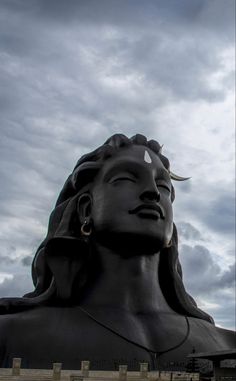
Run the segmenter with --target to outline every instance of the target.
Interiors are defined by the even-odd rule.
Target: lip
[[[160,217],[162,219],[166,218],[165,217],[164,213],[160,205],[156,204],[140,204],[135,208],[129,211],[130,214],[137,214],[139,213],[145,215],[150,215],[158,217],[156,218]]]

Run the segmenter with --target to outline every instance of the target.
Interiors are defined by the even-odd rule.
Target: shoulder
[[[41,320],[44,320],[44,315],[46,318],[47,314],[47,311],[43,308],[34,308],[23,311],[16,312],[10,313],[5,313],[1,315],[0,316],[0,337],[7,337],[11,336],[16,332],[21,333],[24,328],[28,327],[28,328],[32,327],[36,322],[38,325]]]
[[[74,307],[75,308],[56,306],[38,306],[23,311],[0,315],[0,333],[4,333],[4,336],[8,336],[9,331],[11,334],[16,332],[20,334],[26,330],[29,332],[34,331],[40,332],[38,331],[44,332],[46,328],[54,330],[55,325],[61,326],[65,326],[69,325],[74,324],[78,325],[78,321],[83,323],[85,319],[86,320],[81,312],[78,308]]]
[[[4,360],[6,355],[7,347],[7,340],[10,334],[11,330],[11,315],[0,315],[0,367],[6,366]]]
[[[193,318],[188,318],[190,326],[191,334],[196,337],[203,342],[206,343],[206,347],[210,346],[209,347],[209,351],[212,346],[212,350],[229,350],[235,348],[235,340],[236,336],[234,331],[229,330],[218,327],[208,322],[201,319]]]
[[[231,330],[225,329],[219,327],[215,327],[219,335],[224,337],[224,339],[229,346],[232,349],[236,347],[236,332]]]
[[[0,315],[0,343],[2,343],[3,339],[8,336],[7,335],[10,330],[12,324],[14,320],[14,315],[8,314],[3,314],[5,315]]]

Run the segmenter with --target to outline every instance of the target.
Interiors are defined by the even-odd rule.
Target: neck
[[[150,254],[144,253],[131,253],[123,255],[113,249],[105,247],[101,244],[96,243],[93,248],[92,253],[98,258],[99,266],[98,276],[92,286],[90,284],[80,304],[85,307],[101,307],[126,310],[137,313],[168,311],[172,309],[168,306],[160,288],[158,276],[159,253]]]

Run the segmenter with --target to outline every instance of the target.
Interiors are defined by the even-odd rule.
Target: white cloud
[[[9,280],[13,279],[13,275],[11,274],[6,273],[2,272],[0,272],[0,284],[2,284],[5,280]]]

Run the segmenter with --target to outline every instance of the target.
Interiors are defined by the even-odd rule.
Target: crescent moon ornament
[[[173,180],[180,181],[184,181],[189,179],[192,177],[182,177],[177,175],[170,171],[169,171],[171,179]]]

